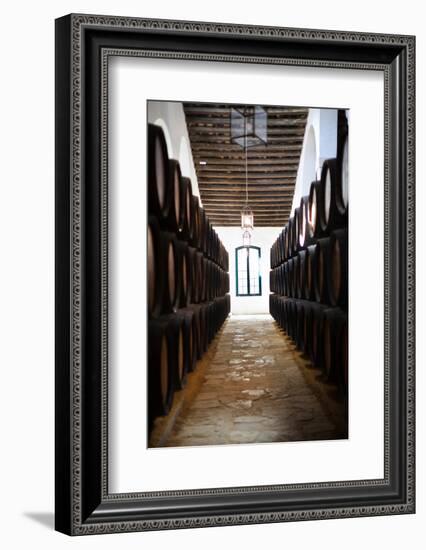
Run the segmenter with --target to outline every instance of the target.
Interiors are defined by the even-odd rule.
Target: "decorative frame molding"
[[[56,450],[56,529],[72,535],[330,518],[412,513],[415,509],[414,412],[414,357],[415,137],[415,37],[408,36],[268,27],[86,15],[70,15],[56,20]],[[108,173],[107,135],[108,113],[108,58],[117,55],[199,60],[209,62],[222,61],[375,70],[384,72],[385,103],[385,231],[385,382],[384,479],[372,480],[123,494],[109,494],[107,474],[107,406],[108,402],[107,353],[108,288],[107,217]]]

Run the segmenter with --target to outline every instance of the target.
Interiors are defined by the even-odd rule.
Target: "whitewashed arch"
[[[303,181],[300,197],[310,194],[309,193],[311,182],[316,179],[316,172],[318,163],[316,131],[313,125],[311,125],[308,131],[304,152],[303,175]]]
[[[191,161],[189,153],[189,145],[187,140],[185,136],[182,136],[180,140],[179,153],[179,158],[178,158],[180,165],[182,175],[187,177],[191,177]]]
[[[157,118],[154,122],[154,124],[162,128],[165,137],[167,148],[168,156],[170,159],[175,158],[173,148],[171,136],[166,122],[161,118]]]

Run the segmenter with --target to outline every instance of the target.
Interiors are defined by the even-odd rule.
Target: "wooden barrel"
[[[197,251],[195,254],[195,270],[193,283],[195,287],[193,295],[195,303],[200,303],[202,300],[202,295],[204,284],[203,286],[204,273],[204,269],[203,256],[202,252]]]
[[[170,180],[168,172],[169,168],[168,155],[166,142],[163,130],[158,126],[152,124],[148,124],[148,210],[149,214],[156,216],[161,223],[167,218],[170,207],[170,197],[169,188]]]
[[[295,227],[295,221],[294,216],[289,218],[288,227],[288,257],[292,257],[293,255],[293,244]]]
[[[319,239],[315,245],[315,259],[314,263],[315,267],[314,272],[314,292],[316,301],[324,304],[329,303],[328,272],[330,260],[330,237],[324,237],[326,238]]]
[[[290,292],[289,273],[289,261],[291,260],[287,260],[283,265],[284,288],[284,295],[288,297],[289,295],[290,297]]]
[[[148,318],[156,318],[161,314],[164,283],[164,276],[161,259],[160,228],[156,217],[150,215],[148,219],[147,236],[147,257],[148,279],[147,297],[148,307]]]
[[[304,334],[305,312],[304,301],[300,300],[296,300],[296,328],[294,340],[299,350],[304,351]]]
[[[203,340],[202,327],[202,320],[200,308],[200,304],[191,304],[188,309],[193,312],[194,321],[193,344],[197,359],[201,359],[204,352],[202,340]]]
[[[208,285],[207,277],[208,277],[207,273],[208,265],[209,260],[203,255],[201,260],[202,264],[202,270],[201,291],[200,302],[203,302],[207,301]]]
[[[172,378],[172,382],[173,390],[179,390],[184,386],[185,372],[185,355],[183,317],[179,312],[171,314],[162,317],[167,324],[166,331],[168,340],[169,358],[169,373]]]
[[[175,235],[170,232],[163,231],[160,233],[161,267],[164,280],[162,296],[162,313],[170,313],[175,312],[178,307],[180,296],[180,273],[178,268],[177,247],[177,240]]]
[[[183,322],[183,334],[184,350],[185,372],[186,373],[194,371],[196,367],[197,357],[196,343],[195,341],[197,328],[194,313],[190,308],[183,308],[177,313],[182,316]]]
[[[191,214],[192,190],[191,180],[186,177],[181,177],[181,218],[179,221],[180,230],[178,236],[178,238],[188,242],[192,237]]]
[[[183,241],[178,241],[176,242],[179,279],[180,288],[179,295],[179,308],[184,308],[188,306],[190,302],[191,298],[192,286],[192,281],[190,277],[190,272],[188,252],[188,244]]]
[[[274,294],[270,294],[269,297],[269,311],[271,315],[275,320],[276,318],[276,312],[277,296]]]
[[[311,302],[311,338],[309,348],[309,355],[314,366],[322,369],[323,361],[323,323],[324,311],[328,308],[322,304]]]
[[[290,258],[287,262],[288,284],[288,296],[290,297],[294,297],[294,292],[293,294],[294,286],[293,280],[294,278],[294,258]]]
[[[191,205],[191,213],[190,215],[191,219],[192,235],[190,241],[190,245],[195,248],[199,248],[201,240],[200,237],[200,232],[201,218],[200,213],[199,198],[196,196],[192,196]]]
[[[203,228],[202,233],[202,244],[201,249],[203,253],[206,258],[208,257],[208,248],[209,230],[210,222],[209,218],[206,213],[203,209],[202,216],[202,224]]]
[[[278,243],[276,239],[272,247],[272,261],[271,266],[274,268],[276,268],[278,264],[278,251],[277,253],[278,247]]]
[[[316,248],[315,244],[307,247],[306,252],[305,260],[304,289],[304,300],[315,300],[314,281],[314,274],[317,268],[316,263],[317,258],[315,254]]]
[[[347,136],[343,144],[341,153],[341,157],[339,158],[340,166],[339,165],[340,173],[340,180],[341,184],[339,189],[338,187],[337,204],[339,209],[343,215],[347,218],[348,213],[349,199],[349,181],[348,160],[348,156],[349,152],[348,149],[349,145],[348,138]]]
[[[324,311],[323,328],[323,364],[322,364],[327,380],[336,383],[343,379],[345,366],[342,361],[343,357],[342,349],[343,337],[342,331],[347,328],[347,315],[339,308],[329,308]]]
[[[292,253],[293,255],[297,254],[298,251],[300,247],[299,244],[299,236],[300,220],[301,212],[300,207],[297,207],[294,212],[293,232],[292,235]]]
[[[201,327],[200,340],[200,344],[203,355],[207,350],[209,342],[209,309],[208,304],[200,304],[200,323]]]
[[[331,305],[335,306],[339,305],[345,307],[348,302],[348,233],[346,228],[334,231],[330,237],[330,267],[328,271],[328,280],[329,300]]]
[[[188,246],[187,256],[188,272],[190,291],[190,297],[189,302],[190,304],[195,303],[198,298],[197,293],[198,292],[197,288],[197,284],[196,257],[197,250],[192,246]]]
[[[212,230],[212,259],[217,265],[218,263],[218,250],[219,238],[217,233],[213,228]]]
[[[340,210],[341,204],[338,198],[342,196],[341,181],[341,176],[338,164],[336,159],[329,159],[324,161],[321,173],[321,183],[323,190],[323,214],[322,214],[325,226],[325,231],[328,233],[337,228],[344,226],[346,221],[345,212]]]
[[[306,282],[307,257],[307,250],[300,250],[298,254],[298,273],[297,296],[300,300],[305,298]]]
[[[287,307],[287,314],[288,318],[287,325],[287,332],[290,337],[294,340],[296,339],[297,331],[297,301],[291,297],[286,303]]]
[[[282,296],[286,296],[287,294],[286,275],[286,266],[287,262],[284,262],[280,267],[280,275],[281,289],[280,287],[281,292],[280,292]]]
[[[343,156],[343,150],[348,137],[348,122],[345,109],[339,109],[338,112],[337,138],[336,156],[338,160],[341,160]]]
[[[297,299],[300,293],[299,284],[299,275],[300,263],[300,259],[298,255],[295,255],[293,259],[293,266],[292,287],[292,296]]]
[[[274,269],[271,269],[269,275],[269,279],[270,291],[274,293],[276,292],[275,279],[275,274]]]
[[[184,216],[182,198],[182,187],[181,180],[182,180],[179,162],[173,159],[168,160],[169,165],[168,174],[169,179],[168,192],[170,196],[170,207],[166,221],[167,229],[177,234],[179,233],[182,228],[183,220]]]
[[[289,246],[290,234],[289,224],[286,224],[285,229],[286,229],[285,233],[284,246],[284,253],[285,259],[289,259],[291,254]]]
[[[286,311],[286,303],[288,299],[287,297],[280,297],[278,303],[278,310],[279,322],[280,328],[284,331],[286,331],[287,324]]]
[[[281,232],[278,237],[277,241],[278,249],[278,264],[281,265],[284,260],[284,244],[283,240],[284,236],[283,237],[283,232]]]
[[[224,248],[224,268],[226,272],[229,272],[229,255],[228,251]]]
[[[218,274],[218,270],[216,265],[212,259],[211,262],[210,280],[211,290],[211,299],[214,300],[217,296],[217,288]]]
[[[303,329],[304,333],[303,337],[304,345],[303,352],[309,357],[311,357],[312,347],[312,335],[313,315],[314,307],[318,304],[308,301],[304,301],[305,312],[304,319],[304,327]]]
[[[286,332],[287,332],[288,328],[288,317],[287,306],[288,298],[284,297],[280,299],[279,305],[279,309],[281,320],[280,325],[282,329]]]
[[[278,298],[276,306],[276,320],[279,326],[282,328],[283,317],[282,314],[282,302],[283,298],[280,296],[278,296]]]
[[[213,242],[212,244],[213,236],[212,238],[213,231],[213,227],[210,221],[210,219],[206,225],[206,234],[207,232],[206,239],[206,253],[207,257],[211,260],[212,258]]]
[[[342,377],[340,382],[346,396],[347,394],[349,382],[348,375],[348,357],[349,353],[348,340],[348,321],[347,315],[343,322],[342,331],[341,343],[340,354],[340,360],[342,367],[341,373]]]
[[[301,198],[300,206],[300,210],[301,214],[299,217],[299,244],[300,248],[304,248],[311,244],[313,237],[313,231],[312,227],[310,223],[309,214],[309,196],[305,196]]]
[[[225,274],[225,294],[229,293],[230,291],[230,279],[229,272],[226,271]]]
[[[309,218],[310,224],[312,229],[313,237],[317,238],[322,236],[325,232],[326,226],[323,215],[324,208],[323,207],[323,190],[322,186],[321,181],[315,181],[311,183],[309,198]]]
[[[198,248],[204,255],[206,252],[206,236],[208,219],[204,209],[201,206],[199,209],[200,224],[200,228],[199,243]]]
[[[287,236],[288,228],[287,226],[284,226],[283,230],[282,228],[281,238],[282,256],[282,260],[283,262],[287,260],[288,258],[286,247]]]
[[[153,419],[158,416],[167,414],[170,409],[173,397],[173,378],[170,367],[171,363],[172,351],[170,345],[170,339],[168,335],[168,321],[162,318],[148,321],[148,409],[149,423],[152,424]]]
[[[275,267],[276,281],[276,292],[278,295],[282,295],[283,293],[283,286],[281,276],[282,271],[281,270],[281,265],[276,268]]]

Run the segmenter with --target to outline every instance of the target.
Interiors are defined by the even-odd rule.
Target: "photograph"
[[[348,427],[348,304],[348,229],[349,201],[348,162],[350,109],[338,108],[151,100],[147,100],[147,282],[148,351],[147,416],[148,448],[269,443],[347,439],[350,435]]]

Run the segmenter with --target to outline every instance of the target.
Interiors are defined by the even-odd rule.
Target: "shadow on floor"
[[[54,514],[51,512],[26,512],[25,511],[24,516],[31,519],[40,524],[52,530],[54,529]]]

